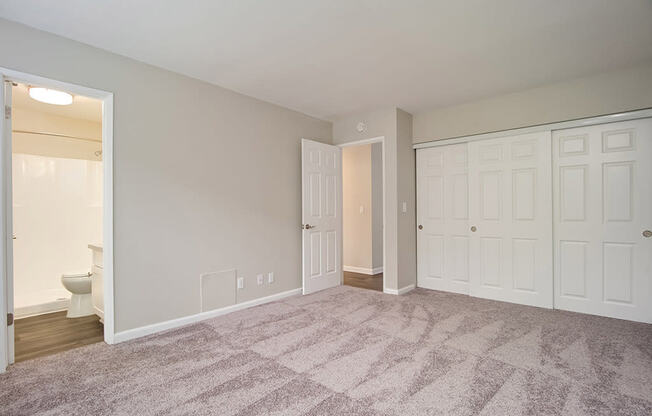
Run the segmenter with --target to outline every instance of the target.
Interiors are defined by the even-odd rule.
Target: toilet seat
[[[90,277],[92,273],[88,272],[81,272],[83,273],[78,273],[62,274],[62,277],[65,278],[71,278]]]

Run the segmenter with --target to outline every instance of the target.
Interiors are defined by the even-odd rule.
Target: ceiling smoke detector
[[[356,127],[356,130],[360,133],[362,133],[366,131],[367,129],[367,127],[365,123],[363,122],[359,122]]]

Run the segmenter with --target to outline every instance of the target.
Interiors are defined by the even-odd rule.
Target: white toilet
[[[73,318],[86,316],[94,314],[91,292],[91,284],[92,282],[91,273],[87,272],[88,273],[70,274],[64,274],[61,278],[62,283],[65,288],[72,293],[68,310],[67,315],[68,318]]]

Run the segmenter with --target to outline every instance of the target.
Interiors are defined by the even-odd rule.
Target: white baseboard
[[[384,288],[384,293],[395,295],[402,295],[414,289],[415,289],[415,284],[411,284],[411,285],[406,286],[397,290],[396,289]]]
[[[369,275],[373,275],[381,273],[385,270],[383,266],[375,268],[365,268],[353,266],[343,266],[343,271],[350,272],[365,274]]]
[[[55,312],[64,311],[68,309],[70,302],[69,298],[64,300],[57,300],[41,304],[21,307],[16,307],[14,311],[15,319],[19,319],[27,317],[45,314]]]
[[[119,343],[138,338],[159,332],[187,325],[240,310],[278,300],[291,296],[302,294],[302,288],[299,288],[287,291],[256,299],[213,310],[158,323],[115,333],[114,338],[114,343]]]

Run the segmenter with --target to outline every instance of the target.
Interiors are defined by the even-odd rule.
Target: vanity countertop
[[[88,248],[94,251],[98,251],[101,252],[103,251],[103,247],[102,244],[88,244]]]

